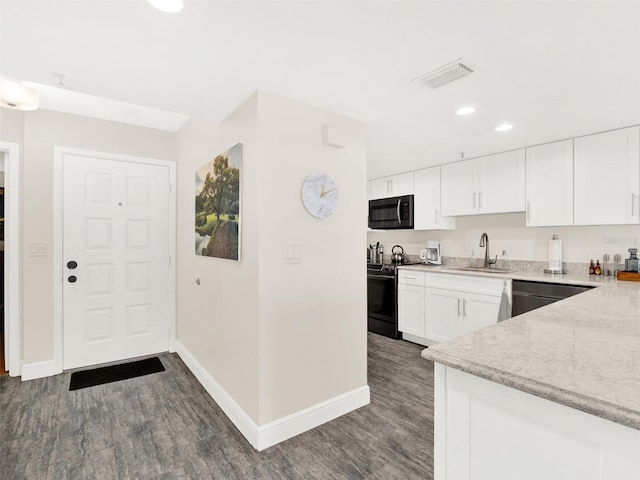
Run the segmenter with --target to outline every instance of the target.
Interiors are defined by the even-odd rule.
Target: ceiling
[[[62,73],[66,90],[220,122],[258,88],[350,116],[368,123],[368,178],[454,161],[464,152],[466,158],[624,126],[640,123],[640,2],[588,1],[496,1],[349,2],[327,1],[186,1],[180,14],[159,13],[143,0],[99,1],[0,1],[0,45],[1,73],[5,76],[53,86],[59,81],[51,73]],[[475,72],[438,89],[419,86],[413,79],[459,58]],[[467,103],[477,108],[476,114],[458,118],[454,110]],[[497,133],[491,129],[503,121],[515,125],[510,132]]]

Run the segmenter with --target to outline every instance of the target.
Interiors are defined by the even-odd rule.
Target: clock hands
[[[333,188],[326,191],[324,190],[324,186],[323,184],[322,190],[320,194],[320,197],[323,198],[329,194],[337,190],[337,188]]]

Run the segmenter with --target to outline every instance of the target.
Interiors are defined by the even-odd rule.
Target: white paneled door
[[[80,156],[66,155],[64,162],[63,276],[63,322],[64,368],[68,369],[161,352],[168,350],[170,313],[168,304],[170,282],[169,223],[169,167],[121,161],[114,161]]]

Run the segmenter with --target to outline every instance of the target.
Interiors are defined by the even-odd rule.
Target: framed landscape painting
[[[240,260],[240,173],[242,157],[242,144],[238,143],[228,150],[216,156],[211,160],[196,170],[195,181],[195,251],[196,255],[236,260]]]

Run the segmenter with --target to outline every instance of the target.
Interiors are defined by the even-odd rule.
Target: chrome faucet
[[[487,233],[482,233],[480,240],[479,247],[486,247],[485,253],[484,264],[484,268],[490,268],[490,266],[497,263],[497,257],[493,260],[490,259],[489,246],[489,239]]]

